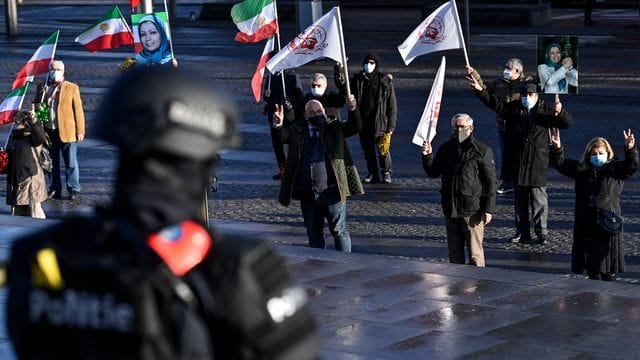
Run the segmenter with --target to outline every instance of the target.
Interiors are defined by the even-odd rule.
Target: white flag
[[[272,73],[285,69],[298,67],[318,58],[327,57],[337,62],[342,62],[342,51],[340,41],[340,30],[338,18],[338,8],[335,7],[307,28],[286,46],[281,49],[266,65],[268,70]]]
[[[439,115],[443,90],[444,78],[446,66],[446,60],[443,55],[441,62],[441,65],[437,71],[427,102],[412,141],[415,145],[422,146],[425,140],[431,142],[435,136],[436,132],[437,123]]]
[[[464,41],[455,3],[455,0],[452,0],[442,5],[426,18],[408,37],[398,48],[405,64],[408,65],[418,56],[429,53],[444,50],[464,48]]]

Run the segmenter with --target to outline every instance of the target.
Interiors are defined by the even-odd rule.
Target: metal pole
[[[466,0],[464,1],[465,15],[465,30],[466,44],[467,52],[470,52],[470,43],[471,45],[470,38],[470,23],[469,6],[469,2],[470,1]]]
[[[16,0],[5,0],[5,10],[6,8],[5,14],[6,34],[9,36],[18,36],[18,17]]]
[[[153,7],[152,0],[143,0],[139,5],[139,7],[141,11],[141,13],[146,14],[154,13],[153,12]]]
[[[170,18],[175,19],[177,18],[177,1],[175,0],[169,0],[169,8],[168,10],[169,14],[168,14]]]

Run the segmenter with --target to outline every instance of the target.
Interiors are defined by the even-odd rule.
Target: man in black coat
[[[492,109],[506,121],[506,137],[517,140],[517,150],[518,158],[517,169],[515,173],[515,206],[517,233],[510,241],[516,243],[531,243],[529,215],[529,205],[531,206],[535,232],[537,237],[537,243],[543,244],[548,241],[547,219],[548,215],[548,201],[546,191],[549,161],[550,128],[568,129],[572,124],[572,116],[563,109],[558,98],[553,107],[548,106],[544,101],[539,99],[536,84],[525,84],[521,89],[520,100],[505,102],[489,92],[481,86],[476,77],[471,76],[475,70],[467,66],[468,81],[476,96],[488,107]]]
[[[373,52],[365,56],[361,70],[353,76],[350,83],[357,101],[363,125],[360,135],[360,143],[367,163],[368,173],[364,179],[364,183],[374,183],[378,182],[391,183],[392,163],[389,149],[382,150],[377,145],[386,142],[390,147],[390,139],[396,127],[397,115],[397,101],[391,75],[381,72],[379,68],[379,56]],[[336,85],[342,89],[347,85],[342,71],[337,71]]]
[[[432,177],[442,176],[441,203],[446,221],[446,228],[450,262],[464,264],[465,260],[464,248],[466,243],[469,256],[469,263],[481,267],[485,266],[484,252],[482,247],[484,228],[491,220],[494,209],[496,196],[495,192],[496,182],[493,154],[491,148],[472,137],[473,120],[468,114],[457,114],[452,118],[453,135],[451,139],[441,145],[434,158],[430,142],[424,141],[422,149],[422,162],[425,172]]]

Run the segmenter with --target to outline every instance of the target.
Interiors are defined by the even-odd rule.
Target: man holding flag
[[[441,177],[441,203],[446,222],[446,229],[450,263],[465,264],[465,258],[464,248],[466,244],[469,257],[469,264],[481,267],[485,266],[483,247],[484,226],[490,223],[495,206],[496,194],[496,179],[492,149],[471,136],[474,129],[473,120],[468,114],[456,114],[451,121],[453,135],[448,141],[441,145],[434,158],[431,142],[426,139],[422,146],[422,160],[423,168],[430,177]]]
[[[62,187],[60,169],[60,154],[65,162],[66,187],[71,200],[76,200],[80,191],[79,170],[77,155],[77,143],[84,141],[85,131],[85,122],[83,106],[78,85],[64,79],[65,66],[62,61],[57,60],[50,63],[46,81],[39,84],[34,102],[39,118],[44,121],[44,127],[51,141],[51,154],[53,166],[49,191],[49,198],[61,199]]]

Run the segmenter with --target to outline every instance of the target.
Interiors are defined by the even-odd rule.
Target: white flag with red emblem
[[[462,35],[462,30],[454,0],[451,0],[442,5],[426,18],[408,37],[398,48],[405,64],[408,65],[418,56],[439,51],[453,49],[465,49],[464,39]]]
[[[287,45],[282,48],[266,65],[268,70],[272,73],[282,70],[301,66],[311,61],[319,58],[326,57],[338,62],[343,62],[343,51],[341,43],[341,30],[338,7],[334,7],[327,13],[307,28]]]
[[[442,97],[445,71],[446,67],[446,60],[443,55],[441,62],[441,65],[437,71],[431,90],[418,126],[413,137],[412,143],[422,147],[424,141],[431,142],[436,134],[436,130]]]

